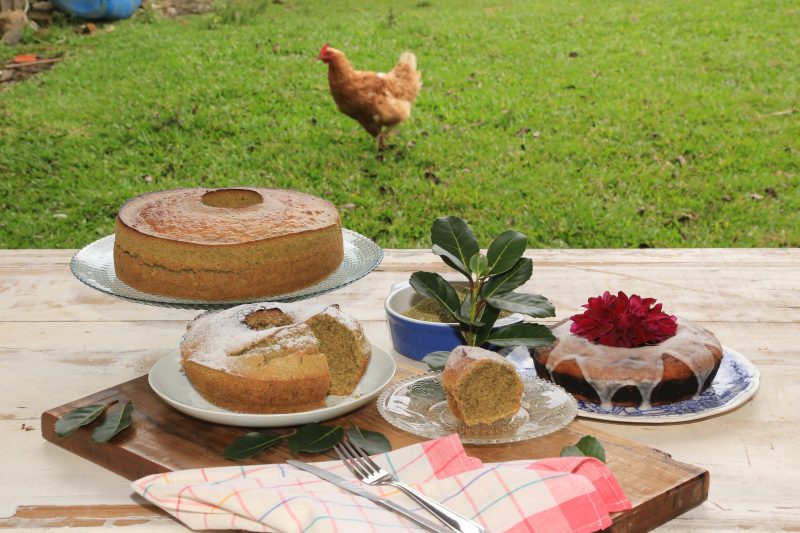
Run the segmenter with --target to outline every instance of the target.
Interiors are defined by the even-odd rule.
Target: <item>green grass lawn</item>
[[[493,3],[463,0],[333,2],[290,0],[284,4],[272,4],[247,24],[226,23],[220,13],[167,20],[142,12],[92,36],[78,36],[74,28],[54,28],[16,48],[0,48],[2,61],[21,51],[66,52],[66,59],[49,72],[0,90],[0,248],[79,247],[113,231],[114,214],[127,198],[149,191],[176,187],[253,185],[299,189],[322,196],[339,205],[345,226],[369,236],[385,247],[427,247],[431,220],[449,213],[467,219],[483,243],[509,226],[528,234],[533,247],[715,247],[800,246],[800,5],[788,1],[680,0],[666,2],[532,1],[499,0]],[[401,126],[384,161],[376,160],[373,141],[355,122],[337,112],[328,91],[325,65],[313,60],[324,42],[344,50],[357,68],[388,71],[405,48],[416,52],[425,83],[411,118]]]

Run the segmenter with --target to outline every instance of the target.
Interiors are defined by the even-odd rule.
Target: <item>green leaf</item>
[[[525,314],[537,318],[550,317],[555,316],[555,310],[553,305],[545,296],[511,292],[493,297],[488,298],[487,302],[493,306],[503,310]]]
[[[522,256],[527,246],[527,236],[514,230],[509,230],[504,232],[494,239],[490,245],[487,252],[488,260],[488,274],[495,275],[505,272],[514,266]]]
[[[463,299],[461,303],[460,312],[462,316],[466,317],[470,317],[472,310],[472,293],[468,290],[464,295]]]
[[[91,438],[94,442],[101,443],[105,443],[124,430],[131,425],[132,415],[134,408],[132,404],[128,402],[122,402],[115,409],[109,412],[103,421],[93,432]]]
[[[606,462],[606,457],[604,448],[600,442],[595,437],[590,435],[586,435],[579,440],[576,446],[579,449],[587,456],[596,458],[600,460],[604,463]]]
[[[478,319],[484,324],[477,329],[475,340],[475,346],[479,346],[483,345],[490,334],[500,314],[500,310],[490,305],[486,305],[479,314]]]
[[[520,258],[509,270],[499,275],[490,277],[481,290],[481,297],[485,299],[510,292],[522,285],[529,280],[532,274],[532,260],[528,258]]]
[[[77,408],[67,413],[58,419],[55,425],[55,431],[60,438],[66,437],[75,432],[78,428],[91,423],[107,408],[109,404],[95,404],[83,407]]]
[[[468,270],[469,259],[474,255],[479,252],[479,244],[475,236],[465,222],[458,217],[450,216],[437,218],[433,223],[431,230],[431,241],[435,248],[437,246],[446,252]]]
[[[573,445],[563,447],[560,453],[560,457],[571,456],[586,456],[578,447]]]
[[[223,450],[222,454],[225,459],[232,460],[241,460],[253,457],[265,449],[278,443],[284,436],[268,432],[260,432],[256,431],[247,433],[237,438]]]
[[[479,277],[483,276],[488,270],[488,261],[486,257],[479,253],[472,256],[469,261],[469,269],[473,272]]]
[[[336,444],[342,441],[344,436],[344,429],[340,426],[328,426],[315,423],[310,423],[300,428],[298,432],[288,439],[288,445],[292,454],[296,454],[300,452],[313,453],[318,453],[329,450]]]
[[[579,440],[575,445],[563,447],[560,454],[562,456],[584,456],[597,458],[604,463],[606,462],[606,457],[604,448],[600,442],[594,437],[590,435],[586,435]]]
[[[436,351],[428,354],[422,358],[422,361],[428,364],[429,367],[433,370],[439,370],[443,369],[451,353],[447,351]]]
[[[493,330],[485,341],[500,346],[515,346],[520,345],[530,347],[534,347],[551,345],[555,339],[550,329],[543,325],[528,323],[516,323]]]
[[[462,314],[460,310],[461,304],[458,295],[455,290],[442,276],[437,273],[421,272],[416,272],[411,275],[409,282],[416,292],[424,296],[430,297],[436,300],[442,308],[452,316],[454,320],[465,324],[479,326],[481,323],[471,321],[469,317]]]
[[[391,443],[383,434],[352,426],[346,432],[349,442],[363,449],[367,454],[372,455],[387,452],[391,450]]]
[[[432,250],[434,254],[439,255],[446,264],[452,268],[460,272],[469,279],[471,279],[471,272],[469,268],[463,264],[454,256],[439,246],[437,245],[433,245]]]

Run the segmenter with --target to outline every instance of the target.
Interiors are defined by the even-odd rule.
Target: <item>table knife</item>
[[[287,463],[297,468],[310,473],[337,486],[342,489],[367,499],[383,507],[406,517],[418,525],[430,531],[437,533],[446,533],[447,530],[443,529],[437,524],[398,504],[386,499],[377,496],[361,487],[354,482],[330,472],[310,464],[295,460],[287,460]]]

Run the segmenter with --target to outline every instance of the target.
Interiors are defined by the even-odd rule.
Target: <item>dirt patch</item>
[[[36,74],[50,69],[58,62],[62,60],[62,56],[49,57],[49,58],[38,56],[29,57],[27,56],[18,56],[4,64],[0,70],[0,84],[22,81]]]
[[[214,0],[156,0],[146,2],[147,6],[167,17],[172,18],[183,15],[194,14],[201,14],[209,12],[214,8]]]
[[[62,56],[48,57],[36,56],[32,61],[29,57],[26,61],[20,61],[16,58],[0,65],[0,85],[23,81],[37,74],[51,69],[57,62],[61,61]],[[151,9],[165,17],[172,18],[184,15],[208,13],[214,9],[214,0],[143,0],[142,8]],[[93,22],[85,22],[75,28],[80,34],[94,34],[99,30]],[[36,2],[42,5],[41,9],[53,10],[51,2]],[[4,24],[0,29],[0,34],[6,29]],[[112,25],[111,29],[106,31],[114,30]],[[11,30],[5,34],[11,34]]]

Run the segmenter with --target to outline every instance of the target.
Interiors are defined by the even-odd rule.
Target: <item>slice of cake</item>
[[[442,382],[450,409],[454,416],[468,426],[479,424],[488,424],[512,417],[520,409],[524,385],[513,364],[497,353],[477,347],[467,346],[458,346],[451,353],[442,375]]]
[[[341,311],[337,305],[331,305],[305,319],[305,323],[309,326],[319,341],[321,350],[327,358],[331,382],[329,394],[334,395],[349,395],[354,391],[366,370],[371,356],[372,348],[364,333],[360,324],[352,317]]]

